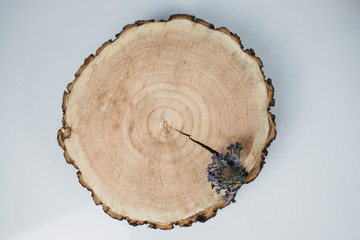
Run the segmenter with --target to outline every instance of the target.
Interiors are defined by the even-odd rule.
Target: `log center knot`
[[[170,132],[168,122],[165,120],[163,120],[163,131],[164,129],[166,133],[169,133]]]

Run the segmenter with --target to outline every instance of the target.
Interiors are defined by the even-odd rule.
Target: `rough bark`
[[[206,165],[211,162],[211,152],[222,152],[230,142],[241,141],[245,147],[241,158],[249,174],[247,182],[254,180],[262,168],[268,147],[276,135],[274,116],[270,112],[270,107],[274,105],[274,89],[270,79],[265,79],[261,62],[252,49],[244,50],[239,37],[225,28],[214,29],[213,25],[189,15],[172,15],[168,21],[138,21],[134,24],[128,25],[113,39],[105,43],[96,51],[96,55],[90,55],[76,73],[74,81],[68,85],[63,97],[63,126],[58,132],[58,143],[64,150],[65,160],[77,168],[80,183],[90,191],[96,205],[102,204],[104,211],[113,218],[121,220],[125,219],[132,225],[149,224],[150,228],[172,229],[174,225],[189,226],[194,222],[203,222],[216,215],[217,210],[226,206],[218,195],[212,191],[206,177]]]

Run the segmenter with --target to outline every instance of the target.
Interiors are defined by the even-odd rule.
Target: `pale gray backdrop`
[[[0,239],[7,239],[247,239],[359,239],[360,203],[360,156],[359,152],[360,136],[360,81],[359,77],[360,31],[360,1],[312,1],[259,0],[243,1],[238,0],[204,1],[155,0],[99,1],[21,1],[1,0],[0,5],[0,108]],[[173,13],[188,13],[211,22],[217,27],[224,26],[239,35],[245,48],[253,48],[258,56],[263,60],[266,77],[272,78],[275,89],[276,106],[272,111],[276,116],[278,135],[270,148],[263,171],[255,181],[241,189],[237,197],[238,202],[219,211],[217,216],[205,223],[196,223],[190,228],[176,228],[170,231],[148,229],[144,226],[136,227],[112,219],[94,204],[89,192],[78,184],[75,168],[66,164],[56,140],[56,133],[61,124],[62,113],[61,109],[62,95],[66,85],[74,79],[74,74],[89,54],[94,53],[99,46],[120,31],[124,25],[140,19],[166,19]]]

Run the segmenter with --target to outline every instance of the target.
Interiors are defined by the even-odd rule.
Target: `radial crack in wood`
[[[105,212],[115,219],[125,219],[132,225],[148,224],[151,228],[170,229],[175,225],[189,226],[194,222],[207,220],[215,215],[218,209],[227,205],[222,200],[223,193],[217,195],[211,188],[207,178],[206,167],[211,161],[211,153],[226,151],[226,146],[232,142],[242,142],[244,149],[241,153],[241,159],[249,174],[246,181],[251,182],[260,172],[268,147],[276,135],[274,117],[269,111],[274,104],[273,94],[274,90],[270,79],[265,80],[262,70],[262,63],[252,49],[244,51],[238,36],[224,28],[214,29],[213,25],[189,15],[172,15],[169,21],[139,21],[125,27],[122,32],[116,35],[116,39],[107,41],[96,51],[96,55],[90,55],[76,73],[74,81],[68,85],[63,97],[63,125],[57,134],[59,145],[63,148],[66,161],[77,168],[80,183],[91,192],[96,204],[102,204]]]
[[[210,152],[210,153],[215,154],[220,154],[217,151],[206,145],[192,138],[190,135],[183,132],[177,129],[174,129],[184,135],[189,137],[190,140],[204,148]]]

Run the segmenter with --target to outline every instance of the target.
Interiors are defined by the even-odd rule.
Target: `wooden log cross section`
[[[252,181],[260,172],[267,148],[276,135],[274,117],[269,111],[274,102],[271,80],[265,80],[260,59],[256,57],[253,50],[243,50],[240,39],[225,28],[214,29],[213,25],[189,15],[172,15],[168,21],[140,21],[125,27],[115,40],[108,41],[97,50],[96,55],[90,55],[75,75],[75,80],[69,84],[63,98],[63,125],[58,134],[58,142],[63,149],[66,160],[77,168],[80,183],[91,191],[95,204],[102,204],[104,211],[112,217],[120,220],[125,219],[132,225],[148,224],[152,228],[171,229],[174,225],[189,226],[194,222],[205,221],[215,215],[217,210],[227,205],[221,200],[222,194],[217,195],[207,180],[206,166],[211,162],[211,151],[223,152],[230,142],[242,142],[244,149],[241,154],[241,160],[248,173],[247,182]]]

